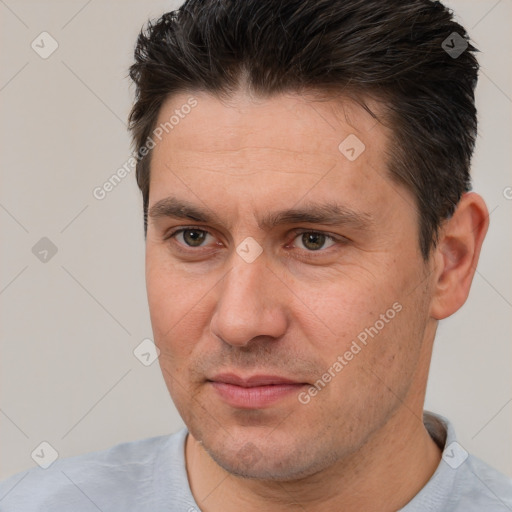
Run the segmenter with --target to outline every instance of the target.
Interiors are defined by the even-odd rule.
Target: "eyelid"
[[[205,230],[205,226],[180,226],[175,229],[172,229],[165,233],[163,237],[164,240],[167,240],[171,238],[175,235],[187,230],[193,230],[202,231],[209,234],[213,236],[212,232],[210,230],[206,229]]]
[[[185,231],[190,230],[202,231],[212,236],[216,236],[210,231],[203,226],[181,226],[173,230],[168,231],[163,237],[163,240],[166,241]],[[189,251],[198,252],[198,251],[192,247],[186,248],[181,244],[177,243],[180,249],[186,252],[191,252]],[[203,246],[196,248],[199,249],[203,247]]]
[[[291,231],[294,237],[288,240],[287,245],[295,239],[298,235],[305,233],[310,233],[321,234],[325,236],[338,244],[344,244],[349,242],[349,239],[340,235],[333,234],[312,228],[296,228]],[[164,235],[164,240],[168,240],[175,237],[175,235],[179,234],[184,231],[193,230],[201,231],[214,236],[205,226],[182,226],[170,231]],[[327,252],[332,246],[326,249],[315,251],[306,251],[303,249],[298,249],[301,251],[310,254]],[[194,248],[182,249],[188,252],[190,251],[197,252]],[[177,244],[182,248],[183,248],[182,244]]]

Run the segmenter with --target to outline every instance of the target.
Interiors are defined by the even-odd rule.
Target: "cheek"
[[[160,244],[148,242],[146,249],[146,284],[149,304],[151,313],[155,315],[156,320],[165,320],[170,324],[171,318],[183,303],[187,293],[187,287],[183,286],[182,282],[182,275],[172,262],[167,251]]]
[[[192,355],[193,351],[198,349],[197,342],[204,338],[204,331],[209,325],[208,319],[211,314],[212,300],[209,294],[213,293],[212,286],[216,283],[208,281],[204,276],[193,276],[169,263],[169,258],[158,254],[158,252],[152,253],[148,252],[146,258],[146,283],[151,322],[156,345],[160,350],[160,359],[165,366],[172,367],[174,371],[179,371],[183,361]]]
[[[403,393],[415,375],[425,341],[427,315],[428,311],[425,304],[416,297],[409,295],[401,298],[393,304],[399,307],[392,309],[398,309],[390,320],[379,332],[377,336],[368,338],[368,358],[366,362],[374,374],[375,380],[380,382],[386,389],[392,390],[399,396]],[[375,322],[374,327],[378,329],[383,324]]]
[[[309,287],[296,295],[304,297],[303,302],[321,323],[329,332],[329,342],[325,345],[331,345],[338,352],[348,346],[352,340],[360,338],[363,342],[367,339],[371,339],[371,335],[383,331],[388,331],[390,325],[398,314],[393,308],[393,304],[397,301],[398,294],[394,293],[386,283],[379,283],[374,280],[339,278],[331,283],[323,283],[319,288]],[[319,336],[315,337],[321,341]]]
[[[162,352],[169,340],[181,338],[175,335],[180,328],[180,321],[186,316],[188,300],[187,288],[181,281],[178,273],[155,252],[148,251],[146,257],[146,285],[151,321],[156,343]]]
[[[346,379],[368,378],[374,385],[379,383],[378,375],[386,382],[397,382],[403,379],[408,380],[414,371],[418,360],[425,332],[428,310],[420,286],[412,293],[407,277],[373,272],[373,275],[382,275],[382,279],[348,279],[329,288],[315,299],[319,314],[333,335],[328,339],[316,336],[317,349],[325,354],[324,361],[329,367],[341,359],[341,366],[337,365],[338,373],[346,376],[336,380],[341,384]],[[361,372],[367,376],[357,375]]]

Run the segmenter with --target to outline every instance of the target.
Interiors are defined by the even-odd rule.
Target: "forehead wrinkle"
[[[291,208],[267,213],[260,218],[255,217],[260,230],[268,231],[279,225],[307,223],[330,225],[343,225],[362,230],[369,230],[374,224],[374,219],[369,213],[354,211],[335,202],[308,202],[303,207]],[[149,217],[156,219],[163,217],[179,218],[208,223],[214,222],[222,226],[222,219],[214,212],[210,208],[196,205],[188,201],[169,196],[155,203],[149,210]]]
[[[235,171],[231,172],[225,169],[236,166],[230,161],[222,162],[215,162],[209,159],[198,159],[197,163],[190,159],[184,162],[179,154],[172,167],[167,161],[163,161],[163,165],[174,174],[173,168],[178,168],[182,171],[198,171],[212,173],[216,173],[230,176],[243,177],[254,175],[264,172],[273,174],[302,175],[325,175],[326,169],[330,170],[340,163],[339,156],[326,152],[311,152],[303,151],[283,150],[300,156],[307,155],[311,155],[316,158],[309,161],[303,158],[294,160],[289,162],[272,162],[265,167],[262,165],[256,170],[246,171],[256,165],[249,165],[241,167],[236,167]],[[186,150],[180,149],[180,153],[231,153],[231,150],[214,150],[210,151],[200,150]],[[154,161],[153,167],[156,168],[160,167],[159,162]],[[159,158],[160,162],[164,159]]]
[[[194,166],[190,165],[189,167],[194,171],[219,174],[236,177],[237,178],[242,178],[263,173],[277,174],[298,175],[319,175],[323,174],[323,171],[316,172],[313,170],[309,171],[303,170],[292,170],[270,169],[263,169],[257,170],[250,172],[232,172],[224,170],[205,168],[198,166]]]
[[[338,156],[337,151],[337,145],[335,145],[333,152],[318,150],[314,150],[308,151],[306,148],[297,150],[286,148],[267,146],[243,146],[231,149],[223,147],[221,148],[206,149],[197,147],[189,148],[181,146],[179,150],[182,154],[190,153],[197,154],[205,153],[210,154],[214,153],[221,155],[224,153],[231,155],[253,149],[272,151],[278,151],[284,153],[301,156],[306,155],[311,156],[317,159],[320,157],[326,158],[331,161],[336,161]]]
[[[352,210],[336,202],[330,201],[325,202],[309,202],[300,207],[292,208],[276,212],[270,212],[266,214],[261,218],[257,220],[259,229],[268,230],[281,224],[308,223],[330,225],[344,225],[353,227],[362,230],[367,230],[374,224],[374,220],[372,216],[365,212],[360,212]]]

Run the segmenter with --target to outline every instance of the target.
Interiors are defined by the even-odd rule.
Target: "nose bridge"
[[[272,274],[266,267],[267,262],[263,252],[253,261],[246,260],[234,251],[232,259],[232,266],[220,283],[217,306],[211,320],[211,327],[212,333],[228,343],[234,345],[245,345],[255,337],[262,336],[280,337],[285,327],[285,320],[283,312],[277,301],[275,290],[276,283],[272,283]],[[241,243],[241,249],[248,249]]]

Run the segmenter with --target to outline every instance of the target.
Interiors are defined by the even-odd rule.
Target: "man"
[[[165,382],[187,428],[175,434],[121,444],[102,452],[60,460],[47,470],[34,469],[6,480],[1,488],[0,510],[247,511],[512,511],[512,481],[463,449],[448,419],[423,410],[431,352],[438,322],[456,312],[466,301],[489,222],[485,201],[470,189],[469,167],[476,134],[474,95],[478,66],[465,31],[440,3],[426,0],[292,0],[189,0],[176,12],[168,13],[140,34],[130,75],[138,88],[130,120],[138,160],[137,180],[142,192],[145,216],[147,290],[155,341]]]

